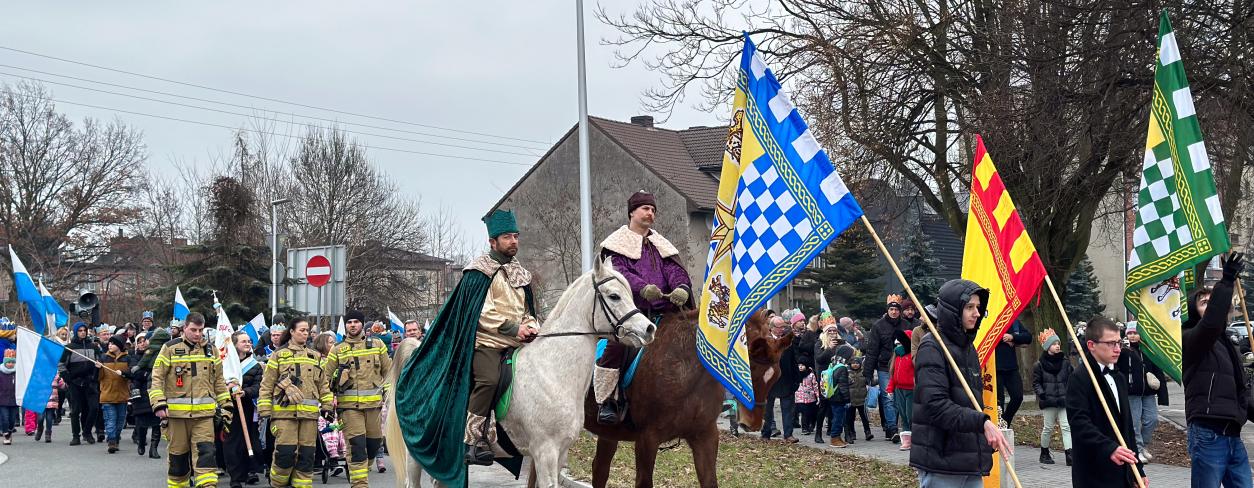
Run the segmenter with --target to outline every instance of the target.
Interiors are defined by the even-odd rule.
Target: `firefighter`
[[[332,408],[333,397],[328,388],[327,378],[320,366],[322,358],[318,352],[306,346],[310,335],[310,327],[307,320],[300,318],[290,321],[282,337],[283,347],[273,353],[265,366],[258,397],[257,408],[260,416],[268,418],[270,428],[275,438],[275,447],[270,472],[271,487],[307,488],[312,486],[312,473],[315,463],[315,451],[319,411],[329,415]]]
[[[217,482],[214,436],[214,417],[219,416],[229,424],[234,411],[225,409],[230,403],[231,394],[238,386],[233,382],[227,385],[224,381],[221,363],[214,349],[204,341],[204,316],[197,312],[187,316],[182,336],[165,344],[154,362],[149,390],[149,398],[155,415],[163,420],[164,436],[168,442],[169,465],[167,487],[172,488],[216,486]]]
[[[386,377],[391,366],[387,345],[379,339],[368,337],[364,329],[364,316],[361,311],[352,310],[345,315],[345,335],[342,342],[333,348],[324,364],[324,371],[331,382],[330,386],[336,397],[337,410],[349,450],[349,480],[354,488],[368,487],[369,461],[375,458],[383,440],[380,415],[383,397],[387,390]]]

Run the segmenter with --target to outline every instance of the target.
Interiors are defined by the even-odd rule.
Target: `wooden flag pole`
[[[1079,357],[1092,383],[1103,410],[1121,447],[1128,449],[1128,445],[1123,437],[1121,432],[1103,395],[1096,376],[1084,350],[1084,344],[1077,344],[1080,348]],[[1045,281],[1064,321],[1068,332],[1073,341],[1079,340],[1063,306],[1062,302],[1050,277],[1047,272]],[[1140,487],[1145,488],[1146,484],[1135,464],[1132,464],[1132,471]]]
[[[254,456],[254,453],[247,427],[247,419],[240,417],[239,419],[249,456]],[[236,408],[237,415],[241,416],[244,415],[244,411],[239,394],[232,395],[237,409]]]
[[[973,407],[977,411],[983,411],[979,402],[973,391],[962,374],[955,360],[946,346],[940,333],[925,311],[920,315],[930,332],[936,340],[949,366],[954,372]],[[861,220],[887,261],[912,301],[917,304],[923,303],[918,299],[893,258],[867,218],[863,215]],[[1012,463],[1006,463],[1006,467],[1016,487],[1023,488]],[[1009,448],[1013,453],[1013,445]]]
[[[1239,275],[1235,281],[1235,290],[1238,296],[1245,327],[1247,331],[1247,341],[1254,345],[1254,332],[1251,331],[1252,327],[1247,308],[1247,304],[1242,287]],[[1239,354],[1239,344],[1236,344],[1237,349]]]

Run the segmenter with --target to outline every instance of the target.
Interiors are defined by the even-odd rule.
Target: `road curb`
[[[591,485],[574,479],[571,475],[568,469],[563,468],[560,473],[559,481],[559,485],[564,488],[592,488]]]

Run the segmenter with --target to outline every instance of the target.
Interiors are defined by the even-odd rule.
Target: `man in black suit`
[[[1144,471],[1134,450],[1121,446],[1103,410],[1097,393],[1088,375],[1078,372],[1069,378],[1066,399],[1067,414],[1071,424],[1074,456],[1072,479],[1074,487],[1133,487],[1138,485],[1131,470],[1134,466],[1144,476]],[[1120,355],[1122,343],[1117,325],[1108,318],[1098,317],[1089,322],[1084,334],[1090,363],[1100,386],[1100,392],[1118,425],[1120,433],[1130,447],[1135,448],[1135,439],[1127,388],[1127,379],[1115,367]]]

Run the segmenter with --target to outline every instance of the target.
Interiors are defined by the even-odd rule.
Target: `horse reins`
[[[616,279],[612,276],[603,279],[594,283],[594,297],[595,303],[599,306],[592,310],[592,320],[595,329],[595,320],[596,308],[599,308],[604,316],[612,325],[615,338],[621,339],[623,326],[631,317],[638,314],[642,314],[638,307],[634,307],[620,318],[610,307],[600,289],[600,286]],[[589,332],[557,332],[537,335],[535,339],[546,337],[560,337],[577,336],[602,335],[602,333],[596,330]]]

